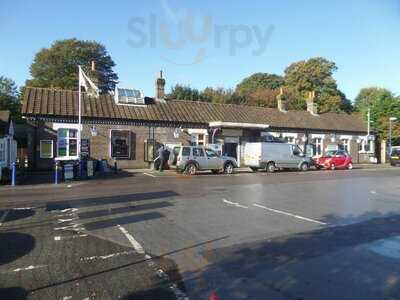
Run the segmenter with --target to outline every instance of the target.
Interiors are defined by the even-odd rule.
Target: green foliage
[[[378,134],[381,139],[387,139],[389,127],[389,117],[397,117],[398,121],[393,123],[393,136],[395,140],[400,138],[400,127],[399,123],[400,119],[400,97],[395,97],[393,93],[386,89],[374,87],[367,88],[361,89],[355,100],[355,107],[362,115],[365,120],[367,120],[367,114],[368,108],[370,108],[371,114],[371,125],[374,131]]]
[[[173,87],[167,97],[171,99],[179,100],[198,101],[206,101],[206,100],[202,95],[200,91],[196,89],[190,87],[177,84]]]
[[[9,110],[12,118],[19,121],[21,118],[21,103],[20,94],[16,85],[15,82],[10,79],[0,75],[0,110]]]
[[[257,90],[274,90],[279,88],[284,85],[284,81],[283,77],[275,74],[263,73],[256,73],[242,80],[242,82],[237,85],[236,89],[236,93],[241,96],[248,96]]]
[[[308,91],[316,91],[316,101],[318,105],[318,109],[319,113],[332,112],[352,112],[352,107],[351,103],[342,92],[338,89],[336,81],[333,77],[333,73],[337,70],[336,64],[324,58],[319,57],[293,63],[285,69],[285,86],[292,90],[292,100],[296,103],[294,106],[306,106],[306,99]]]
[[[35,56],[34,61],[30,68],[32,79],[27,82],[27,86],[68,89],[78,90],[78,65],[81,65],[87,75],[96,81],[100,89],[104,92],[114,90],[118,78],[117,74],[112,70],[115,64],[106,50],[106,47],[94,41],[83,41],[75,39],[67,39],[54,42],[50,48],[45,48],[39,51]],[[92,72],[90,68],[92,60],[96,62],[96,71]]]

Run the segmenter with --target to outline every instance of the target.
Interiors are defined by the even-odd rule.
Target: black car
[[[397,147],[392,147],[392,150],[390,156],[390,162],[391,166],[393,166],[400,165],[400,146],[395,146]]]

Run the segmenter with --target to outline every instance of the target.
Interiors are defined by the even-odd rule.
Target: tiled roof
[[[216,104],[200,102],[168,100],[164,103],[154,101],[145,106],[139,106],[117,105],[112,95],[101,95],[98,99],[89,97],[82,92],[82,117],[93,119],[106,119],[130,121],[141,121],[186,123],[208,125],[208,123],[217,121],[247,123],[268,124],[272,128],[304,129],[355,132],[366,132],[366,125],[358,115],[326,113],[315,116],[306,111],[295,111],[281,112],[277,109],[231,104]],[[78,93],[74,91],[34,88],[27,87],[25,91],[22,114],[29,117],[76,118],[78,113]]]

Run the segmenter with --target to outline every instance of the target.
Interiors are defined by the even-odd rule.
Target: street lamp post
[[[391,154],[392,150],[392,123],[398,119],[395,117],[390,117],[389,120],[389,155]]]

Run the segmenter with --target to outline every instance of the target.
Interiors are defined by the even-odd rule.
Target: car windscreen
[[[391,157],[392,156],[400,156],[400,149],[392,149]]]

